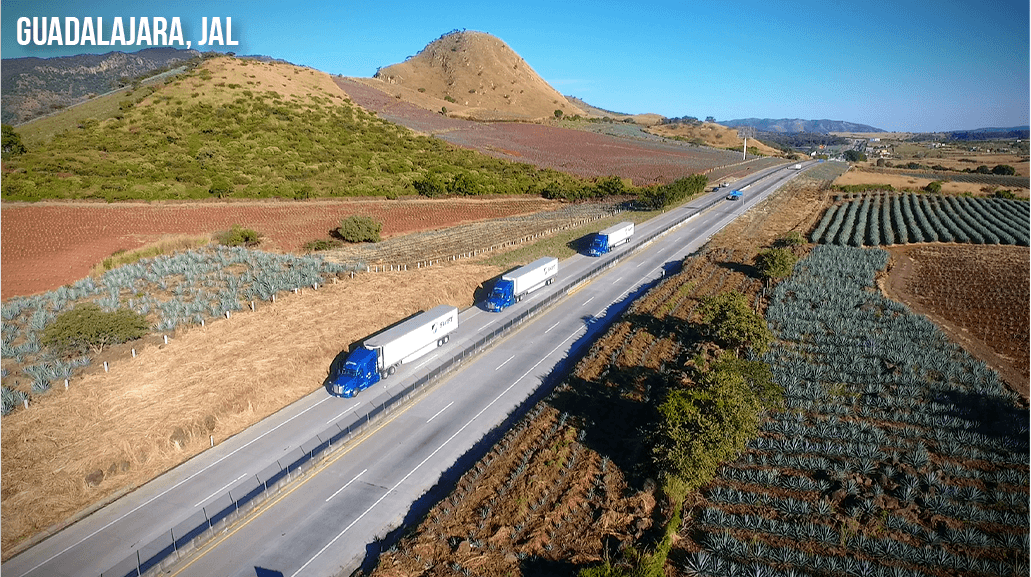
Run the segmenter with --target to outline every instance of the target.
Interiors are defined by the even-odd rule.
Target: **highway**
[[[474,306],[460,313],[460,327],[448,344],[402,368],[393,376],[351,399],[334,398],[321,389],[9,560],[0,568],[7,577],[115,575],[110,568],[122,569],[137,549],[223,500],[223,495],[300,451],[299,447],[329,427],[365,415],[376,402],[420,378],[488,332],[558,291],[570,292],[568,296],[422,392],[417,401],[389,414],[274,496],[162,574],[199,576],[332,575],[358,567],[371,543],[429,505],[416,503],[440,478],[541,385],[557,366],[584,346],[629,304],[630,298],[704,244],[709,237],[800,172],[776,167],[734,183],[745,194],[741,201],[722,201],[633,254],[639,240],[730,192],[723,188],[638,226],[634,242],[600,258],[619,261],[588,283],[568,291],[568,283],[599,264],[599,259],[580,255],[561,261],[558,280],[498,314]]]

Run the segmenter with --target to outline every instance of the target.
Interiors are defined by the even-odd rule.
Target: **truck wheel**
[[[392,366],[388,368],[387,373],[388,375],[392,375],[395,374],[396,370],[396,366]]]
[[[445,335],[442,340],[444,344],[448,343],[449,341],[449,335]]]

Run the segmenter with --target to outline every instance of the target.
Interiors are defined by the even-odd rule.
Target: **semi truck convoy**
[[[626,221],[605,229],[596,234],[588,251],[591,256],[600,256],[607,253],[615,246],[622,243],[629,243],[634,232],[634,222]]]
[[[496,282],[485,304],[488,311],[499,312],[517,302],[521,300],[523,296],[553,282],[558,271],[558,259],[554,257],[543,257],[535,261],[502,276],[500,280]]]
[[[394,373],[398,366],[411,361],[448,342],[450,333],[458,329],[459,310],[450,305],[440,305],[413,317],[365,340],[362,346],[350,353],[343,365],[330,379],[330,391],[334,396],[351,397]]]

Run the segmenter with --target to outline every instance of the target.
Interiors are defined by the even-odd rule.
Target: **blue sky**
[[[63,2],[1,0],[0,7],[0,58],[47,57],[112,50],[111,46],[24,46],[17,44],[18,17],[103,17],[108,38],[113,17],[181,18],[184,40],[199,41],[202,16],[232,19],[233,37],[240,45],[221,49],[242,54],[264,54],[335,74],[370,77],[377,68],[401,61],[444,33],[454,29],[480,30],[500,37],[561,93],[580,97],[598,107],[629,113],[653,112],[667,116],[713,116],[719,120],[751,117],[847,120],[896,131],[935,131],[1029,124],[1029,5],[1027,1],[803,1],[595,2],[591,3],[456,1],[418,3],[350,2],[129,1]],[[145,47],[117,47],[131,52]]]

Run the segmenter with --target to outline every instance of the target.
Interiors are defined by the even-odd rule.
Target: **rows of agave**
[[[810,235],[811,240],[818,243],[856,246],[875,246],[901,244],[916,242],[953,242],[1029,246],[1029,206],[1026,202],[995,198],[979,198],[908,193],[883,195],[878,193],[864,196],[829,208]]]
[[[55,356],[40,344],[43,329],[59,314],[85,302],[94,302],[107,311],[125,308],[146,315],[157,332],[169,332],[182,325],[199,324],[208,319],[224,316],[227,311],[241,310],[249,301],[268,301],[277,293],[324,283],[328,277],[364,269],[363,265],[347,266],[325,261],[322,257],[271,253],[239,247],[219,246],[145,259],[110,270],[96,278],[90,277],[42,294],[11,299],[0,307],[2,322],[1,356],[26,365],[21,376],[29,382],[33,393],[43,393],[54,383],[70,377],[76,369],[89,364],[90,356],[67,359]],[[3,390],[3,415],[25,400],[26,393],[4,385]],[[16,372],[5,376],[13,379],[20,374]]]
[[[884,250],[819,245],[772,294],[766,320],[779,339],[764,357],[785,391],[784,409],[771,414],[743,455],[724,466],[703,493],[706,499],[688,524],[692,538],[702,550],[686,555],[680,568],[689,575],[869,575],[874,577],[938,575],[1004,576],[1029,574],[1029,442],[1028,413],[994,371],[950,343],[934,325],[874,290],[874,274],[887,263]]]

